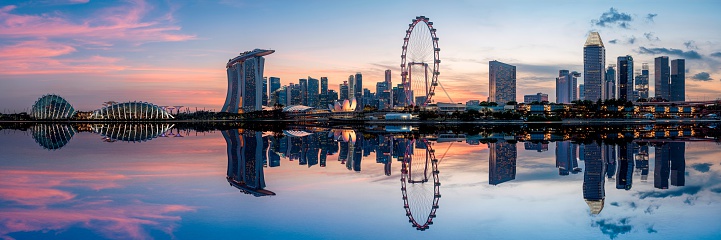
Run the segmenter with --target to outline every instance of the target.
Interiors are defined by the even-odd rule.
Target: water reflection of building
[[[623,143],[618,146],[618,171],[616,179],[616,188],[621,189],[630,190],[632,187],[632,181],[634,165],[633,153],[634,149],[634,143]]]
[[[142,142],[151,140],[158,137],[167,136],[166,133],[174,137],[182,137],[178,129],[177,135],[172,133],[173,124],[163,123],[136,123],[132,124],[80,124],[75,126],[67,124],[36,124],[30,127],[33,139],[45,149],[56,150],[65,146],[76,133],[86,131],[101,135],[105,142],[114,142],[118,141],[133,142]]]
[[[548,143],[544,142],[524,142],[524,149],[527,150],[534,150],[538,152],[543,152],[548,151]]]
[[[648,177],[649,169],[649,149],[648,145],[642,145],[638,146],[638,151],[639,152],[634,155],[637,173],[641,175],[641,179],[642,181],[646,181]]]
[[[31,127],[32,135],[33,139],[41,146],[46,149],[51,150],[56,150],[61,148],[65,146],[76,133],[76,129],[70,125],[64,124],[36,124]]]
[[[606,163],[602,158],[602,148],[598,143],[584,144],[584,156],[585,162],[583,189],[583,196],[590,209],[591,214],[599,214],[602,210],[604,206],[605,193],[604,184],[605,180],[604,178]]]
[[[613,145],[604,145],[600,148],[602,149],[603,160],[607,165],[606,172],[606,176],[610,179],[611,179],[615,176],[616,166],[616,147]]]
[[[260,132],[244,130],[226,130],[221,132],[226,141],[228,158],[227,179],[231,186],[238,188],[241,192],[253,195],[257,197],[264,196],[275,195],[275,193],[265,189],[264,172],[263,166],[264,164],[263,152],[264,148],[263,138]]]
[[[676,186],[685,186],[685,142],[669,142],[667,143],[661,143],[655,146],[655,152],[654,183],[654,187],[661,189],[667,189],[669,186],[669,177],[671,181],[671,185]]]
[[[489,143],[489,184],[495,185],[515,179],[516,169],[517,148],[515,143],[509,143],[505,141],[501,141],[494,143]]]
[[[577,150],[577,145],[569,141],[560,141],[556,143],[556,166],[558,169],[560,175],[569,175],[569,173],[577,174],[581,170],[578,166],[578,162],[577,159],[578,155]]]

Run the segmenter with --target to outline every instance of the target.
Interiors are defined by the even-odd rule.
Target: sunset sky
[[[583,72],[582,46],[589,31],[599,31],[606,47],[607,64],[615,63],[618,56],[633,55],[639,70],[642,62],[647,62],[653,70],[653,57],[686,58],[687,76],[687,101],[721,98],[721,14],[719,1],[595,1],[580,3],[573,1],[233,1],[157,1],[31,0],[0,2],[0,111],[5,113],[25,111],[43,94],[54,93],[64,97],[79,110],[87,111],[99,108],[102,102],[142,100],[161,105],[180,105],[219,110],[224,101],[227,83],[224,66],[228,59],[244,51],[256,48],[275,49],[275,53],[266,57],[265,76],[279,76],[283,85],[309,77],[328,77],[333,90],[351,74],[362,71],[365,88],[375,89],[375,82],[382,81],[385,68],[393,70],[393,84],[400,83],[399,65],[404,33],[412,19],[421,15],[429,17],[437,30],[441,51],[440,80],[456,102],[486,98],[488,93],[488,61],[497,60],[517,66],[517,99],[522,100],[524,94],[543,92],[555,100],[555,78],[559,69]],[[435,101],[449,102],[445,94],[437,92]]]

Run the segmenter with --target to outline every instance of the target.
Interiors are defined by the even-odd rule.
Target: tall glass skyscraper
[[[279,89],[281,88],[280,78],[276,77],[269,77],[270,87],[270,92],[274,92]]]
[[[670,75],[669,60],[667,56],[663,56],[655,58],[655,98],[662,98],[668,100],[670,99]]]
[[[489,62],[489,101],[495,102],[501,105],[503,105],[511,101],[516,101],[516,67],[511,65],[500,62],[494,60]]]
[[[629,101],[634,101],[633,96],[634,86],[633,79],[633,59],[630,55],[618,57],[617,61],[618,75],[618,99]]]
[[[598,32],[591,32],[586,41],[584,47],[584,91],[585,100],[595,101],[599,100],[603,96],[602,85],[604,82],[605,56],[605,48]]]
[[[671,78],[670,85],[670,96],[669,101],[685,101],[685,59],[676,59],[671,61],[671,69],[670,73]]]
[[[616,74],[615,65],[613,64],[609,64],[608,68],[606,69],[605,76],[605,81],[603,91],[603,98],[604,100],[609,99],[615,99],[616,97],[616,84],[615,82],[616,78]]]
[[[364,103],[363,96],[363,84],[362,75],[359,71],[355,74],[355,78],[354,95],[356,99],[359,104],[357,106],[362,109],[364,105],[360,103]]]
[[[239,109],[243,111],[258,111],[262,110],[264,60],[263,56],[271,54],[275,52],[274,50],[255,49],[255,50],[242,53],[238,56],[228,61],[226,68],[228,79],[228,90],[225,102],[221,112],[238,113]]]
[[[570,103],[573,101],[578,100],[577,79],[581,74],[575,71],[571,72],[568,70],[559,70],[559,76],[556,80],[556,103]]]
[[[314,78],[311,78],[309,75],[308,79],[307,98],[307,106],[319,108],[320,107],[319,100],[319,80]]]

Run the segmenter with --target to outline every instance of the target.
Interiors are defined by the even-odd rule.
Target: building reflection
[[[671,185],[676,186],[685,186],[685,142],[661,142],[655,144],[655,156],[654,179],[654,187],[658,189],[669,189],[669,178],[671,181]]]
[[[585,165],[583,187],[583,196],[590,209],[591,214],[599,214],[602,210],[604,206],[605,192],[604,186],[605,180],[604,176],[606,172],[606,166],[607,162],[602,157],[602,147],[599,143],[584,144],[584,159]]]
[[[556,166],[558,169],[560,175],[569,175],[569,173],[576,174],[582,170],[578,166],[578,145],[573,143],[569,141],[560,141],[556,143]]]
[[[33,139],[42,147],[49,150],[57,150],[65,146],[76,133],[81,132],[91,132],[102,136],[102,140],[106,142],[114,142],[118,141],[129,142],[143,142],[151,140],[155,138],[165,136],[182,137],[180,130],[176,133],[172,133],[173,124],[165,123],[137,123],[131,124],[115,123],[107,124],[78,124],[74,125],[66,124],[35,124],[30,127]]]
[[[500,141],[493,143],[489,143],[489,184],[496,185],[509,181],[514,180],[516,175],[516,164],[517,152],[516,143],[510,143],[506,141]]]
[[[618,168],[616,180],[616,188],[621,189],[630,190],[632,187],[632,183],[634,164],[633,154],[634,148],[634,143],[624,143],[618,145]]]
[[[237,188],[243,193],[252,195],[257,197],[277,195],[273,192],[265,189],[264,171],[263,166],[265,162],[263,157],[265,141],[260,132],[249,130],[226,130],[221,132],[227,143],[228,165],[226,178],[230,185]]]

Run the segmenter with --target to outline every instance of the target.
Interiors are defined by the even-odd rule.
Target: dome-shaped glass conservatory
[[[40,120],[60,120],[72,118],[76,112],[72,105],[69,104],[66,100],[61,97],[57,95],[44,95],[38,99],[32,107],[30,115],[32,118]]]
[[[104,107],[93,112],[90,118],[93,119],[118,120],[154,120],[173,119],[174,117],[164,109],[151,103],[143,102],[125,102],[123,103],[119,103]]]

